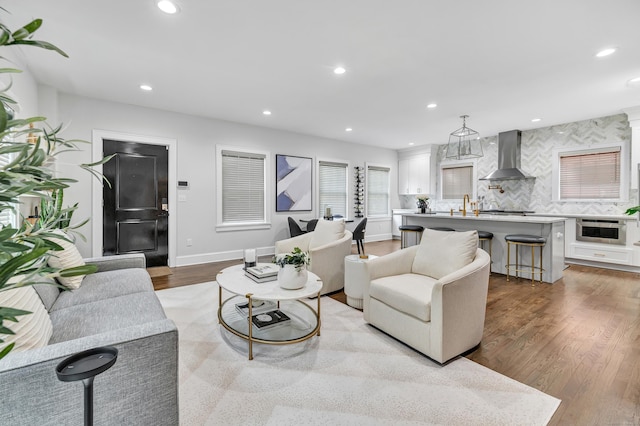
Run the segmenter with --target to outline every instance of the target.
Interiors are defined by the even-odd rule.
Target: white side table
[[[347,297],[347,304],[358,309],[363,309],[363,292],[368,276],[365,269],[364,263],[371,259],[377,258],[379,256],[372,255],[368,255],[368,259],[362,259],[357,255],[350,255],[345,257],[344,263],[345,265],[345,275],[344,290]]]

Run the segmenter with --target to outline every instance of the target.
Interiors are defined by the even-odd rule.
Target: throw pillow
[[[63,247],[63,251],[51,251],[48,259],[48,263],[51,267],[64,269],[86,265],[81,255],[74,244],[61,238],[52,238],[52,241]],[[75,289],[79,288],[85,275],[79,275],[81,276],[67,277],[58,277],[57,280],[69,289]],[[57,231],[62,236],[67,236],[61,231]]]
[[[331,242],[336,241],[343,237],[345,232],[345,224],[344,220],[329,221],[327,220],[319,220],[313,232],[312,232],[309,244],[309,249],[313,249],[327,244]]]
[[[470,263],[474,260],[478,242],[477,231],[448,232],[425,229],[412,266],[412,272],[432,277],[436,279],[440,279],[446,275],[462,268]]]
[[[48,314],[41,300],[32,286],[28,286],[0,292],[0,307],[9,307],[28,311],[33,313],[17,317],[18,322],[4,321],[4,326],[12,330],[16,334],[10,335],[0,334],[0,338],[5,341],[0,349],[2,349],[11,343],[16,343],[12,351],[22,351],[42,347],[47,345],[52,334],[52,323]]]

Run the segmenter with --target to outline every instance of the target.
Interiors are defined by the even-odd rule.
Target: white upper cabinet
[[[398,190],[399,194],[433,194],[432,185],[435,183],[431,177],[433,171],[431,153],[427,152],[405,153],[400,153],[398,168]]]

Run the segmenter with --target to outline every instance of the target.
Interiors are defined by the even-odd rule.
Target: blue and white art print
[[[312,211],[312,158],[282,155],[276,155],[276,212],[295,211]]]

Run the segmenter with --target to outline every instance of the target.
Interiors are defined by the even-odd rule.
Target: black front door
[[[132,253],[145,253],[147,266],[167,266],[168,250],[168,150],[166,146],[117,141],[104,139],[103,144],[104,156],[115,154],[114,158],[103,166],[103,173],[112,185],[104,185],[103,194],[103,255],[110,255]]]

